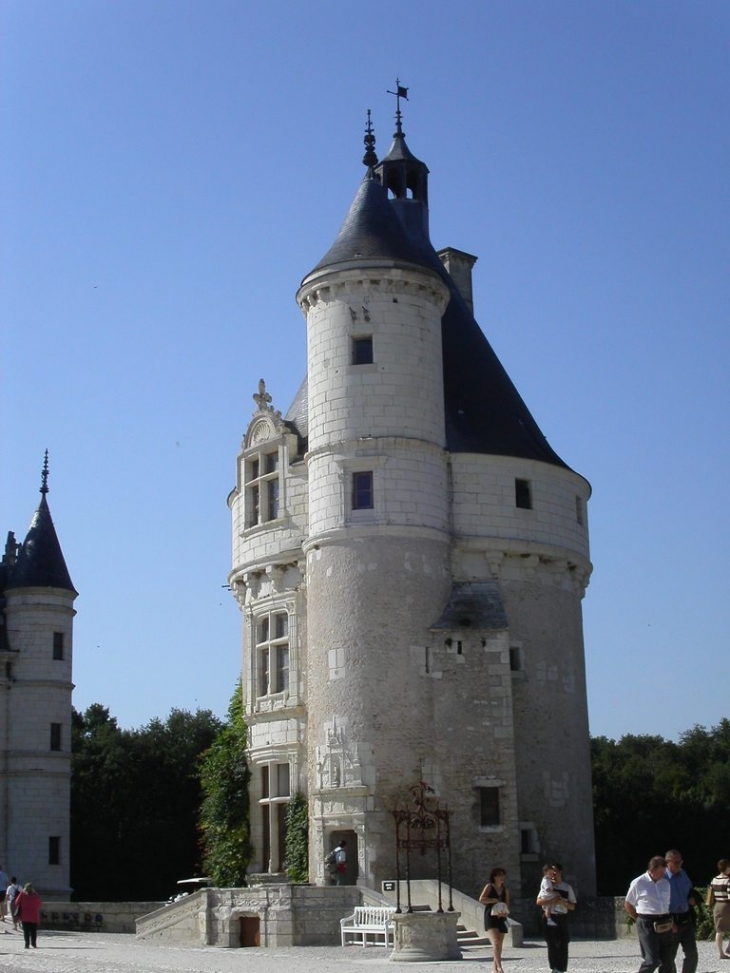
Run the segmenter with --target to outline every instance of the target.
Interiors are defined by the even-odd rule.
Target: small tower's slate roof
[[[46,498],[46,493],[42,490],[42,498],[31,522],[27,535],[19,550],[16,562],[10,573],[6,586],[6,590],[29,587],[52,587],[66,590],[77,594],[70,577],[52,519]]]
[[[496,581],[474,582],[454,583],[448,601],[437,621],[431,626],[431,630],[458,630],[493,631],[507,629],[508,623],[498,584]]]
[[[411,241],[404,227],[388,201],[387,192],[370,169],[367,174],[360,186],[348,213],[331,248],[307,276],[305,280],[323,269],[357,261],[384,261],[423,265],[422,253]]]

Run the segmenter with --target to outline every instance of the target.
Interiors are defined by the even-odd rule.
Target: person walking
[[[552,973],[566,973],[568,968],[570,933],[569,926],[569,913],[575,909],[577,901],[572,886],[563,881],[563,867],[559,862],[552,862],[544,874],[552,883],[552,894],[548,899],[542,896],[542,886],[536,904],[544,910],[549,905],[551,923],[543,910],[543,931],[548,951],[548,959]],[[555,891],[560,896],[559,900],[554,897]]]
[[[5,907],[6,891],[10,880],[0,864],[0,915],[4,924],[5,920]]]
[[[345,885],[347,862],[347,854],[345,850],[346,842],[343,838],[338,844],[335,850],[336,885],[341,886]]]
[[[22,925],[26,950],[30,947],[37,948],[37,931],[40,921],[40,914],[42,902],[31,883],[27,883],[20,894],[15,898],[15,912]]]
[[[680,945],[683,952],[682,973],[696,973],[698,962],[698,955],[693,914],[691,909],[695,904],[692,881],[682,867],[683,861],[681,853],[675,849],[671,849],[665,853],[666,869],[665,876],[670,885],[670,913],[675,925],[673,936],[673,953],[672,960],[676,967],[676,958]]]
[[[11,876],[10,883],[7,887],[5,903],[6,902],[8,915],[13,924],[13,929],[17,931],[18,925],[18,920],[15,914],[15,900],[22,890],[21,886],[18,885],[16,876]]]
[[[480,895],[479,901],[485,905],[485,929],[493,948],[493,973],[504,973],[502,965],[502,957],[503,941],[508,930],[507,917],[509,913],[510,897],[509,892],[505,885],[506,873],[505,868],[495,867],[490,872],[489,881]]]
[[[636,923],[642,957],[639,973],[654,973],[658,968],[661,973],[674,973],[673,957],[676,953],[673,934],[675,926],[670,913],[671,886],[666,876],[666,859],[662,856],[654,856],[649,861],[647,871],[633,880],[629,887],[624,904],[625,910]]]
[[[720,959],[730,959],[730,947],[726,952],[724,944],[725,936],[730,930],[730,860],[722,858],[717,862],[718,874],[712,881],[710,886],[713,906],[713,915],[716,933],[715,939]]]

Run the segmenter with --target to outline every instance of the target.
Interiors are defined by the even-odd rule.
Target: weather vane
[[[388,88],[386,92],[396,96],[396,135],[402,135],[400,101],[401,98],[408,100],[408,88],[400,85],[399,78],[396,78],[396,91],[390,91]]]

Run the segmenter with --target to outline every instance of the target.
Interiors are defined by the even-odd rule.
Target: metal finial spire
[[[364,139],[364,143],[366,147],[365,154],[363,158],[363,164],[370,168],[374,167],[378,163],[378,159],[374,149],[376,139],[374,133],[371,120],[371,110],[367,109],[367,122]]]
[[[396,132],[394,133],[394,137],[403,137],[405,133],[402,130],[401,120],[400,99],[403,98],[408,101],[408,88],[400,85],[399,78],[396,78],[396,90],[395,92],[388,90],[386,92],[396,96]]]
[[[47,494],[49,490],[48,485],[49,466],[48,463],[48,451],[46,448],[44,458],[44,463],[42,471],[42,484],[40,490],[41,494]]]

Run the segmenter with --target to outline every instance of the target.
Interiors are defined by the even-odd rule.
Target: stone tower
[[[471,271],[476,258],[451,247],[436,253],[428,235],[428,169],[407,147],[398,110],[394,138],[387,155],[378,162],[370,123],[366,131],[366,175],[334,244],[303,281],[296,297],[307,321],[307,376],[286,416],[275,410],[262,381],[238,461],[237,485],[230,498],[234,529],[231,584],[244,614],[244,688],[253,774],[252,824],[257,870],[276,874],[284,865],[284,810],[297,790],[309,799],[311,880],[324,881],[323,854],[342,837],[349,848],[348,880],[376,888],[394,875],[394,830],[391,812],[413,784],[423,780],[450,809],[454,886],[473,896],[494,863],[507,867],[513,892],[532,891],[544,856],[559,856],[584,895],[595,890],[591,788],[581,602],[590,573],[586,507],[591,487],[551,449],[473,317]]]
[[[22,882],[32,881],[44,900],[69,899],[69,870],[71,748],[72,642],[75,592],[61,549],[48,506],[48,468],[47,453],[42,475],[41,500],[22,545],[9,533],[0,571],[0,748],[0,864]]]

